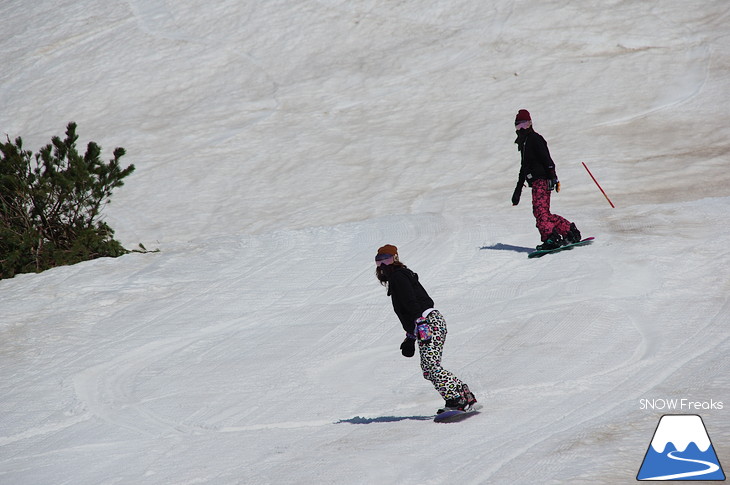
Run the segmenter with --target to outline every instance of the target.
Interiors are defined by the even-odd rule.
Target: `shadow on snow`
[[[367,418],[358,416],[348,419],[341,420],[334,423],[335,424],[349,423],[350,424],[360,424],[383,423],[400,422],[398,421],[413,420],[420,421],[433,420],[433,415],[429,416],[384,416],[372,418]]]
[[[479,249],[484,250],[486,249],[491,250],[503,250],[519,252],[526,253],[530,253],[536,250],[533,248],[517,246],[509,245],[500,243],[490,246],[484,246]]]

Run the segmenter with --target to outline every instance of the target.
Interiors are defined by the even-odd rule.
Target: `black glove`
[[[512,196],[512,203],[514,206],[518,205],[520,200],[522,189],[522,184],[518,184]]]
[[[400,346],[401,351],[403,356],[408,357],[413,357],[415,353],[415,339],[409,336],[405,338],[405,339]]]
[[[554,179],[549,180],[549,190],[554,190],[559,193],[561,188],[559,180],[556,178],[552,178]]]
[[[512,197],[512,204],[516,206],[519,204],[520,199],[523,188],[525,184],[526,177],[521,172]]]

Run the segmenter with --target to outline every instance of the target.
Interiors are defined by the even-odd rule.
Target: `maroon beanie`
[[[515,124],[518,124],[525,121],[531,121],[531,117],[529,112],[528,111],[524,109],[520,109],[516,115]]]

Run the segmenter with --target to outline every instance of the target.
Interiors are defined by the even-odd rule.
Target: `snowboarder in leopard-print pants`
[[[452,373],[441,366],[442,357],[444,344],[446,339],[447,329],[445,320],[441,313],[437,310],[433,310],[427,315],[426,322],[430,327],[432,334],[430,341],[419,341],[420,362],[423,373],[423,377],[433,383],[434,387],[445,400],[458,398],[465,384]]]
[[[418,275],[399,261],[396,246],[386,245],[378,249],[376,257],[376,277],[386,287],[391,298],[394,310],[406,332],[406,337],[400,347],[403,356],[412,358],[415,354],[415,342],[418,341],[421,367],[424,378],[430,381],[436,390],[446,402],[445,407],[436,411],[440,413],[449,410],[465,410],[477,403],[476,398],[467,385],[453,374],[442,367],[441,363],[447,331],[445,319],[437,309],[433,308],[434,303],[419,281]]]

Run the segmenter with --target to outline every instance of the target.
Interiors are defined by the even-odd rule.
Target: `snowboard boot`
[[[567,243],[563,238],[556,230],[553,231],[543,243],[543,244],[536,246],[536,250],[551,250],[559,248],[565,245]]]
[[[446,400],[444,408],[437,410],[437,414],[440,414],[444,412],[456,410],[464,410],[468,405],[467,400],[464,396],[460,395],[458,397]]]
[[[462,396],[466,399],[468,408],[469,407],[471,407],[478,402],[474,395],[466,384],[463,384],[462,389]]]
[[[565,237],[565,240],[570,244],[576,243],[582,240],[581,234],[574,223],[570,223],[570,228],[568,232]]]

